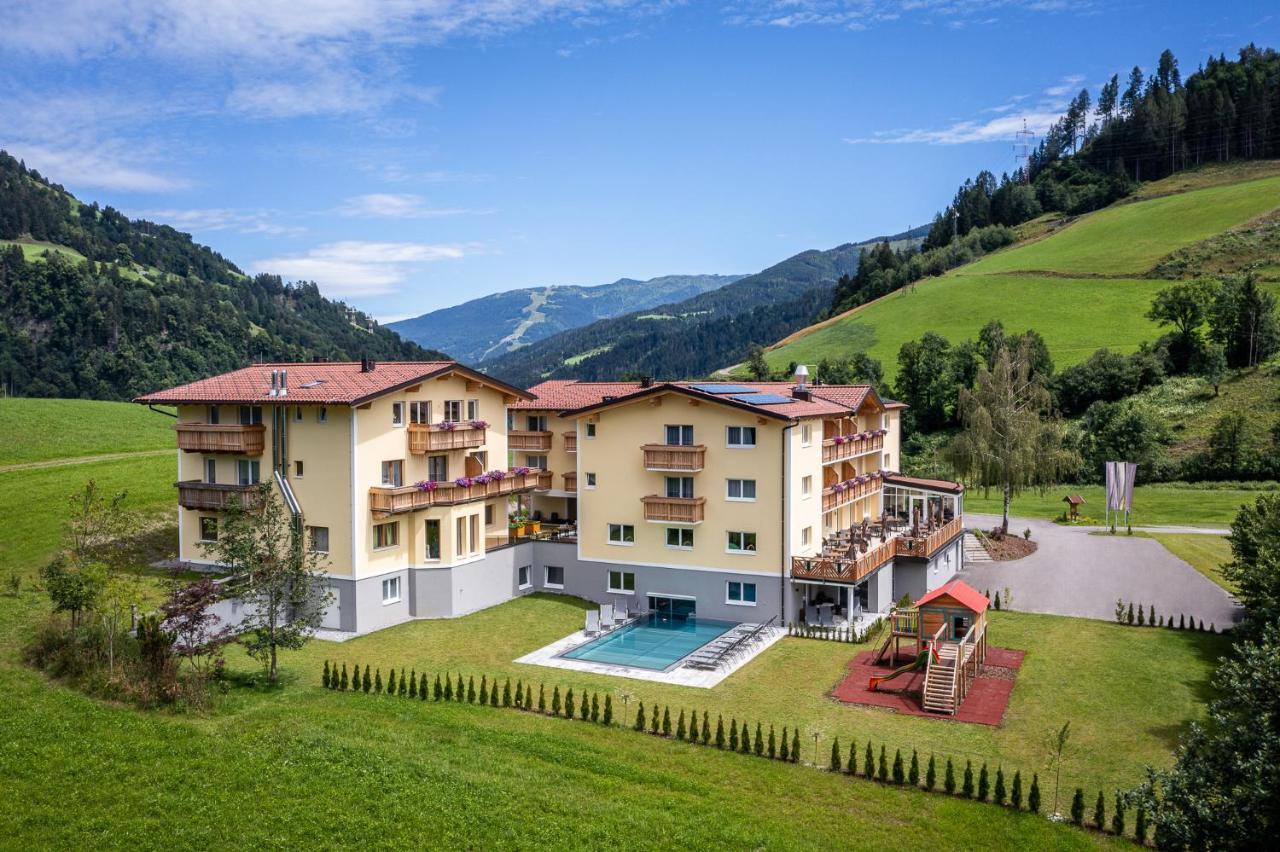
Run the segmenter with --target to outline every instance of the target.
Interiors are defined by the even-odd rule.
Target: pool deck
[[[660,683],[709,689],[717,685],[786,635],[783,628],[774,628],[765,633],[762,639],[747,650],[713,670],[685,668],[681,663],[669,671],[652,670],[560,657],[563,653],[598,637],[588,637],[585,631],[579,631],[553,643],[515,660],[519,664],[524,664],[613,676]]]

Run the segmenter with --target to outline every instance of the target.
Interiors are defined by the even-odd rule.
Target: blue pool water
[[[566,658],[655,670],[664,670],[697,649],[725,633],[737,624],[731,622],[693,617],[673,618],[651,614],[646,618],[598,638],[560,655]]]

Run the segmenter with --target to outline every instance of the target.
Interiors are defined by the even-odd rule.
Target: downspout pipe
[[[148,404],[148,409],[153,412],[159,414],[171,417],[172,418],[177,419],[178,415],[174,413],[156,408],[154,404]]]
[[[782,429],[782,442],[783,450],[781,466],[781,480],[782,538],[781,545],[782,563],[780,571],[780,609],[779,618],[784,630],[788,622],[786,617],[787,589],[790,561],[790,520],[788,494],[791,466],[791,453],[790,434],[797,422],[792,421]]]

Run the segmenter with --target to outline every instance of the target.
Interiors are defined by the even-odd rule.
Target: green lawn
[[[176,446],[173,429],[173,419],[132,403],[82,400],[4,398],[0,402],[0,466],[90,455],[170,449]]]
[[[1119,352],[1134,352],[1142,342],[1158,337],[1158,327],[1144,316],[1153,296],[1169,282],[1153,280],[1073,279],[1054,277],[989,275],[970,274],[971,267],[922,282],[862,307],[853,313],[767,353],[767,360],[775,369],[783,369],[792,361],[813,364],[825,357],[842,358],[863,350],[882,363],[887,381],[896,376],[898,352],[903,343],[918,338],[929,329],[955,343],[974,338],[990,319],[1000,319],[1011,332],[1033,328],[1044,336],[1058,368],[1083,361],[1103,346]]]
[[[22,249],[24,257],[27,261],[42,259],[46,251],[51,251],[81,263],[87,259],[83,255],[71,248],[53,243],[29,239],[20,239],[18,240],[0,240],[0,247],[6,247],[12,245],[19,245]]]
[[[1133,525],[1228,527],[1242,504],[1253,503],[1264,491],[1179,488],[1156,484],[1136,486],[1131,520]],[[1028,491],[1014,498],[1011,505],[1011,516],[1050,519],[1058,517],[1066,506],[1062,501],[1067,494],[1081,494],[1086,502],[1080,513],[1096,519],[1102,525],[1105,507],[1105,493],[1102,485],[1055,487],[1044,494]],[[974,488],[965,494],[965,511],[971,513],[1000,514],[1002,508],[999,494],[993,491],[985,498],[980,490]]]
[[[1146,535],[1158,541],[1173,554],[1228,591],[1234,593],[1237,588],[1222,575],[1221,566],[1232,559],[1229,541],[1224,537],[1211,535],[1195,534],[1151,533]]]
[[[1135,277],[1149,271],[1161,258],[1177,250],[1243,224],[1280,206],[1280,175],[1271,177],[1115,205],[1085,216],[1051,237],[1006,250],[982,259],[967,268],[974,274],[1039,271],[1067,274],[1094,274]]]

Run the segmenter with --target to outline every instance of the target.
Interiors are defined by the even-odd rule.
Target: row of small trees
[[[1145,609],[1140,603],[1136,609],[1133,603],[1117,599],[1114,615],[1116,623],[1134,626],[1145,626],[1184,630],[1207,631],[1202,617],[1198,622],[1194,617],[1189,618],[1184,614],[1179,615],[1176,625],[1172,614],[1166,618],[1163,614],[1157,615],[1154,605],[1150,605]],[[1216,624],[1211,622],[1207,629],[1208,632],[1216,633]]]
[[[532,682],[502,680],[482,675],[480,680],[461,674],[428,675],[391,667],[384,679],[381,668],[324,661],[322,683],[325,689],[387,695],[426,701],[466,703],[528,711],[611,726],[614,722],[613,697],[553,686],[550,695],[540,682],[535,697]],[[985,761],[976,770],[972,761],[967,759],[961,771],[949,756],[942,765],[932,753],[923,767],[917,750],[912,749],[908,760],[898,748],[891,759],[883,742],[878,750],[869,738],[860,749],[857,740],[851,740],[846,751],[838,737],[832,739],[827,770],[843,775],[946,794],[1038,814],[1042,812],[1042,795],[1037,772],[1026,786],[1020,771],[1015,771],[1010,779],[999,764],[993,774]],[[708,711],[678,709],[674,716],[669,705],[638,703],[634,719],[621,722],[636,732],[773,760],[799,764],[804,746],[799,726],[784,726],[779,734],[777,726],[731,718],[727,724],[720,713],[713,724]],[[1118,793],[1110,823],[1111,833],[1124,836],[1126,828],[1125,802]],[[1084,827],[1084,788],[1076,788],[1070,815],[1074,824]],[[1105,798],[1099,792],[1091,824],[1086,824],[1107,832]],[[1139,842],[1145,842],[1148,829],[1145,810],[1138,807],[1134,835]],[[814,736],[814,766],[822,765],[817,756],[819,736]]]

